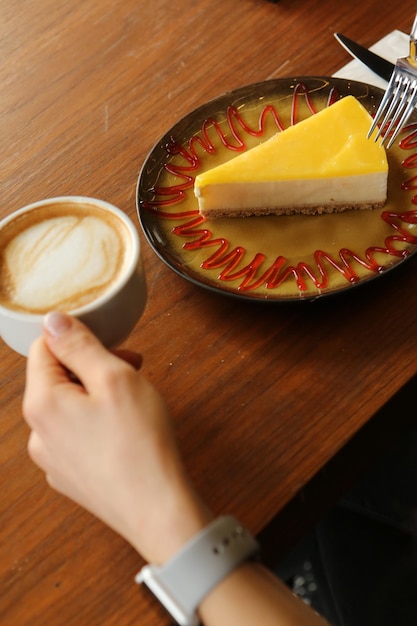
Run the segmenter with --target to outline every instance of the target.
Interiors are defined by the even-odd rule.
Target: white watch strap
[[[137,583],[144,583],[149,588],[177,622],[182,626],[196,626],[199,622],[196,611],[200,603],[209,592],[214,587],[227,575],[259,551],[259,545],[252,535],[232,516],[223,516],[215,520],[189,541],[178,553],[162,566],[147,565],[137,575],[135,579]]]

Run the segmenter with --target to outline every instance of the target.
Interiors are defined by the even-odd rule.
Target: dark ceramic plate
[[[277,301],[309,300],[343,291],[378,277],[408,259],[417,250],[417,208],[415,204],[417,184],[417,117],[416,113],[389,152],[388,201],[382,209],[315,216],[278,216],[221,219],[208,221],[200,217],[193,189],[195,175],[227,160],[273,135],[280,128],[284,128],[317,112],[338,98],[352,93],[373,115],[381,99],[382,90],[359,82],[322,77],[299,77],[267,81],[237,89],[205,104],[187,115],[165,134],[148,155],[140,173],[137,190],[137,203],[139,219],[147,240],[159,257],[173,270],[191,282],[212,290],[246,299]]]

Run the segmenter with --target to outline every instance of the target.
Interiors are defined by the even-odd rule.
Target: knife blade
[[[393,72],[395,65],[364,47],[348,38],[340,33],[336,32],[334,35],[338,42],[355,58],[363,63],[376,74],[387,81],[389,81]]]

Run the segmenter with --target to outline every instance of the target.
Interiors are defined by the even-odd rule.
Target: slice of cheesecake
[[[196,176],[194,190],[201,215],[207,218],[276,214],[318,214],[326,212],[338,212],[350,209],[370,209],[383,206],[387,195],[388,164],[384,147],[366,137],[373,119],[354,96],[346,96],[323,110],[275,135],[270,139],[224,163]]]

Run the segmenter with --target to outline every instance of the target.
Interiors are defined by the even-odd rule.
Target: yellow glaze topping
[[[223,164],[198,175],[194,181],[197,188],[212,184],[302,179],[315,179],[387,172],[388,166],[384,147],[367,136],[372,120],[371,116],[354,96],[346,96],[325,109],[273,136],[272,138]]]

